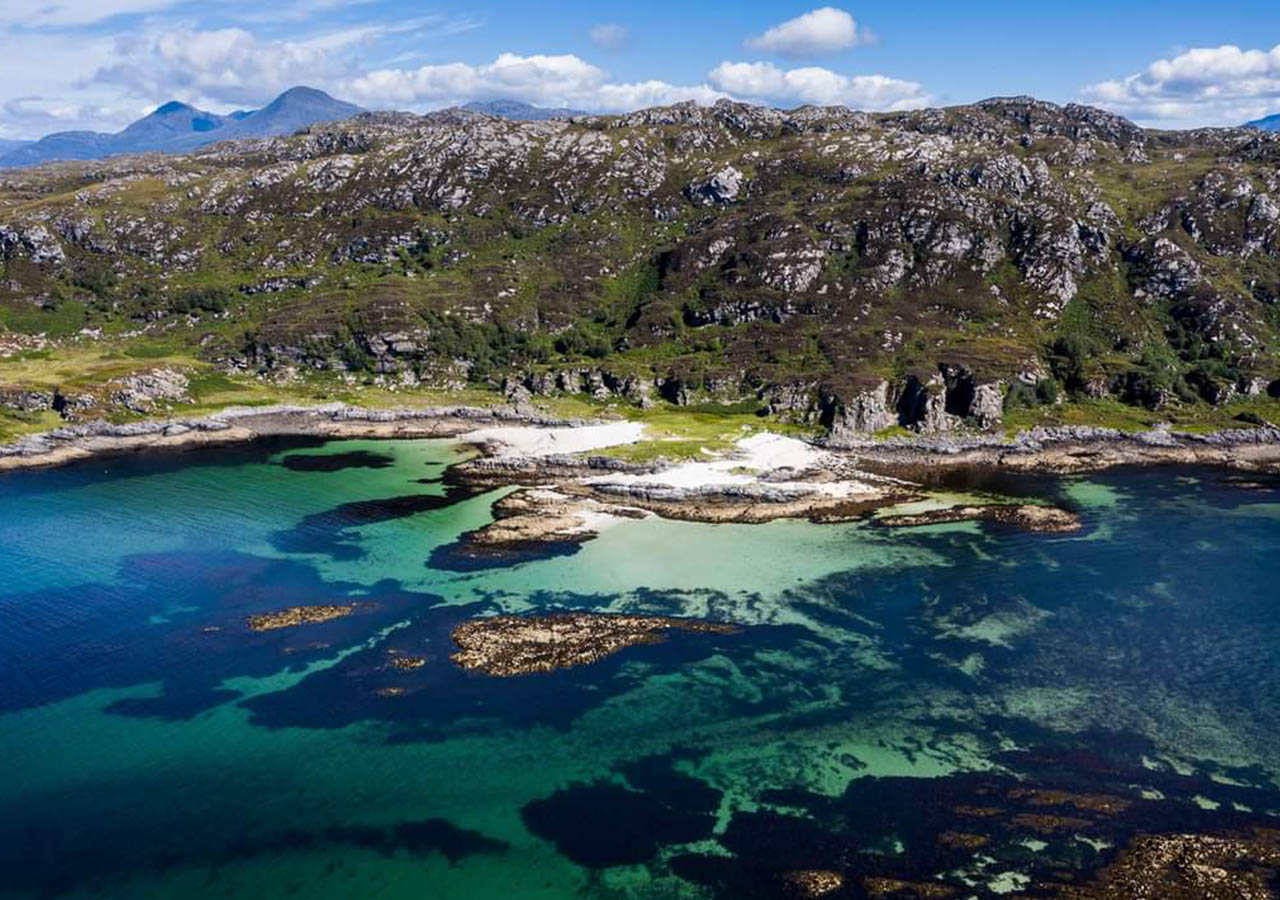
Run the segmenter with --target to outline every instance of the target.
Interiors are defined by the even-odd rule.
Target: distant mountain
[[[320,90],[301,86],[287,90],[262,109],[250,112],[238,111],[229,116],[233,121],[216,140],[287,135],[314,123],[347,119],[364,111],[361,107],[339,100]]]
[[[585,111],[563,108],[548,108],[540,107],[516,100],[506,99],[500,99],[489,101],[475,101],[465,104],[463,108],[472,111],[514,120],[539,121],[568,118],[579,115],[589,115]]]
[[[0,167],[28,166],[55,160],[88,160],[126,154],[149,152],[186,152],[215,141],[285,135],[317,122],[346,119],[362,111],[360,107],[336,99],[321,91],[306,87],[293,87],[259,110],[241,110],[225,115],[208,112],[178,101],[170,101],[115,134],[84,131],[56,132],[37,141],[10,146],[0,143]]]
[[[10,152],[30,143],[31,141],[7,139],[0,139],[0,155]]]
[[[1267,131],[1280,131],[1280,114],[1276,114],[1246,123],[1244,127],[1254,128]]]

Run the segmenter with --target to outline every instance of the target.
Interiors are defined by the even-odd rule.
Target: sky
[[[1059,103],[1085,102],[1121,113],[1146,126],[1172,128],[1235,124],[1280,111],[1280,2],[1080,1],[1061,3],[904,0],[831,6],[750,0],[689,3],[568,0],[554,5],[506,0],[444,0],[431,4],[394,0],[0,0],[0,138],[31,138],[70,128],[114,131],[172,98],[215,112],[260,106],[287,87],[303,83],[371,109],[429,110],[472,100],[511,98],[542,105],[611,112],[689,100],[710,103],[723,96],[784,107],[836,103],[876,111],[965,103],[991,96],[1027,94]]]

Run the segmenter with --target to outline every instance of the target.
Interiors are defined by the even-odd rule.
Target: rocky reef
[[[295,606],[276,611],[248,616],[245,621],[249,630],[257,632],[268,631],[326,622],[351,615],[360,607],[358,603],[306,606]]]
[[[875,519],[877,524],[888,527],[910,527],[967,521],[990,521],[1012,526],[1028,531],[1046,533],[1067,533],[1079,530],[1083,526],[1080,517],[1072,512],[1052,506],[1027,504],[987,504],[983,505],[962,505],[910,514],[881,516]]]
[[[1275,900],[1280,894],[1280,830],[1255,828],[1245,834],[1229,836],[1178,834],[1141,836],[1088,886],[1063,888],[1056,896],[1062,900]]]
[[[812,900],[830,895],[844,888],[845,879],[842,873],[832,870],[796,870],[782,873],[778,878],[787,896]]]
[[[513,677],[591,664],[631,646],[660,643],[672,632],[729,634],[736,630],[732,625],[688,619],[589,613],[565,613],[543,616],[498,616],[461,623],[452,631],[452,640],[461,649],[450,658],[459,666],[495,677]]]

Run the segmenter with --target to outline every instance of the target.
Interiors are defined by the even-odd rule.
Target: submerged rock
[[[466,622],[453,629],[452,640],[461,649],[450,658],[461,667],[498,677],[510,677],[590,664],[631,646],[661,643],[670,631],[728,634],[737,630],[732,625],[691,619],[583,613],[567,613],[542,616],[499,616]]]
[[[826,896],[839,891],[844,885],[845,877],[838,871],[824,870],[795,870],[782,873],[779,878],[788,896],[812,900]]]
[[[427,663],[424,657],[402,656],[398,656],[393,658],[390,664],[393,668],[405,671],[409,671],[421,668]]]

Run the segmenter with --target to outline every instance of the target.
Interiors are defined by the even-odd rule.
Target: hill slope
[[[0,174],[0,322],[12,329],[68,333],[85,326],[179,341],[225,369],[279,378],[314,371],[408,383],[505,385],[511,391],[588,393],[643,404],[658,396],[680,404],[740,401],[845,432],[868,432],[899,425],[932,431],[1047,413],[1062,396],[1105,410],[1207,408],[1280,388],[1280,137],[1252,129],[1152,133],[1097,109],[1005,97],[969,106],[869,116],[840,107],[782,111],[726,102],[707,108],[690,104],[570,121],[517,122],[457,109],[427,115],[367,114],[291,137],[220,145],[183,157],[80,164]]]
[[[490,101],[475,101],[465,104],[464,109],[475,112],[521,121],[543,121],[555,119],[564,119],[588,114],[582,111],[565,108],[547,108],[537,106],[520,101],[499,99]]]

